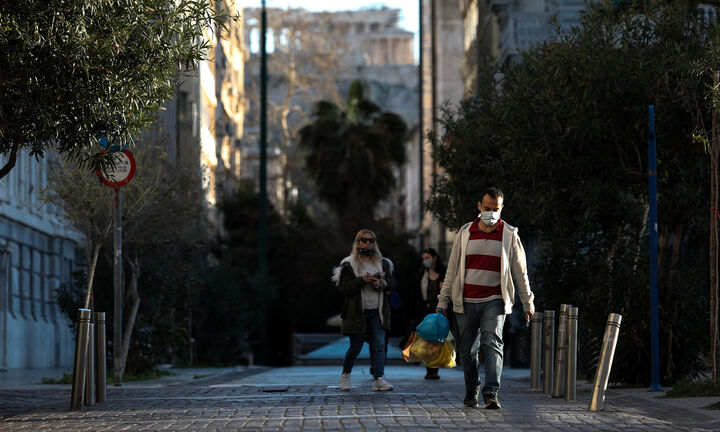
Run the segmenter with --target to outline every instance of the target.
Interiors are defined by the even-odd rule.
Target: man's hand
[[[437,307],[436,309],[436,313],[439,313],[445,316],[447,316],[446,310],[443,308]]]
[[[525,311],[526,324],[527,324],[531,321],[533,316],[533,312],[527,311],[526,313]]]

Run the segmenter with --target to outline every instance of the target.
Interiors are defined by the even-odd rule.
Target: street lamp
[[[267,257],[268,253],[267,238],[267,115],[267,59],[266,44],[267,22],[265,0],[262,0],[261,17],[260,48],[261,60],[260,83],[260,141],[259,192],[258,235],[258,268],[259,282],[262,289],[266,289],[268,280]],[[261,314],[259,326],[260,345],[259,350],[259,360],[262,364],[267,362],[267,314]]]

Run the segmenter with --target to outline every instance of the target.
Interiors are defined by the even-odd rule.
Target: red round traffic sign
[[[132,154],[129,150],[125,149],[117,152],[116,157],[115,166],[108,166],[106,172],[104,172],[99,168],[96,169],[96,174],[105,185],[111,187],[120,187],[125,185],[131,181],[134,176],[136,169],[136,165],[135,160]],[[100,157],[104,157],[106,151],[103,151]]]

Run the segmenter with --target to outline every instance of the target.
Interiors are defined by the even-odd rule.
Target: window
[[[9,291],[10,277],[10,251],[3,247],[0,250],[0,313],[6,312],[8,307],[7,307]]]

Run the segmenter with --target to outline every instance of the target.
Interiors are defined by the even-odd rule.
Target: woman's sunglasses
[[[360,237],[359,242],[366,243],[374,244],[375,242],[375,238],[361,238]]]

